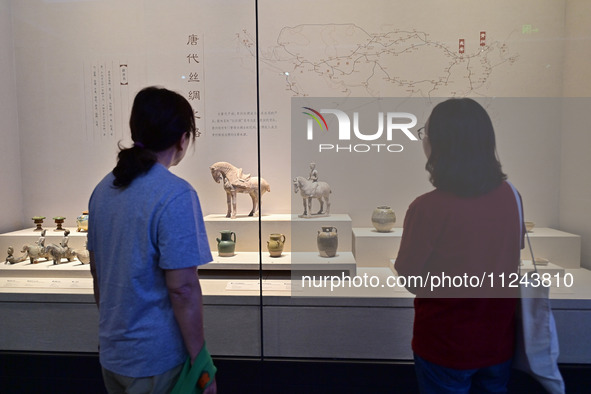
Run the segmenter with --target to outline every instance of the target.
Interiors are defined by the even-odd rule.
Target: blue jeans
[[[448,368],[430,362],[414,354],[415,368],[421,394],[433,394],[486,393],[507,393],[507,386],[511,373],[511,359],[503,363],[483,368],[465,370]]]

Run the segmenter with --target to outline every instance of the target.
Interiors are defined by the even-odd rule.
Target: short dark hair
[[[187,100],[178,93],[159,87],[152,86],[142,89],[135,97],[129,122],[131,131],[131,135],[134,145],[128,149],[119,145],[120,150],[117,164],[113,171],[115,178],[113,185],[118,188],[128,186],[137,176],[148,171],[156,162],[156,157],[154,153],[168,149],[180,140],[183,134],[187,134],[194,140],[197,134],[193,109]]]
[[[433,109],[427,124],[427,134],[431,148],[431,152],[426,165],[426,169],[430,174],[430,181],[436,188],[445,191],[464,197],[471,197],[485,194],[499,186],[506,178],[497,155],[495,136],[492,122],[485,109],[473,99],[465,98],[453,98],[440,103]]]

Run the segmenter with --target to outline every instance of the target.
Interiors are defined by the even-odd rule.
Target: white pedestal
[[[580,268],[581,256],[581,236],[549,228],[539,228],[535,227],[529,235],[534,253],[536,258],[544,258],[548,260],[552,263],[565,268]],[[529,249],[526,241],[526,248],[522,250],[521,257],[524,260],[531,260]]]
[[[540,274],[548,273],[552,275],[558,274],[562,276],[565,272],[565,269],[562,267],[552,263],[548,263],[547,265],[537,265],[537,272]],[[533,265],[531,260],[522,260],[522,264],[520,268],[522,274],[534,271],[535,269]]]
[[[268,253],[263,253],[262,266],[262,271],[301,271],[312,272],[316,271],[330,273],[344,272],[348,275],[355,275],[356,271],[356,267],[355,260],[351,252],[339,252],[335,257],[329,258],[320,257],[317,252],[295,252],[293,253],[285,252],[279,257],[270,257]],[[239,252],[231,257],[220,257],[214,252],[214,261],[208,264],[199,267],[199,271],[206,270],[235,270],[254,271],[259,270],[260,265],[258,252]]]
[[[535,257],[548,259],[550,263],[563,268],[580,268],[581,242],[580,236],[549,228],[535,228],[529,234]],[[389,259],[396,259],[403,231],[402,228],[396,228],[390,233],[378,233],[374,228],[353,228],[354,254],[359,267],[390,267]],[[521,255],[522,260],[532,260],[526,243],[526,249],[522,250]]]
[[[390,260],[396,257],[399,249],[402,233],[402,228],[394,228],[391,232],[385,233],[378,232],[373,228],[353,228],[353,253],[359,267],[389,267]]]
[[[565,272],[564,268],[551,263],[547,263],[549,264],[543,266],[538,264],[537,269],[539,274],[549,273],[551,275],[558,274],[562,276]],[[528,273],[535,270],[531,261],[532,260],[522,260],[522,264],[520,268],[522,274]],[[394,275],[398,275],[394,267],[395,259],[389,260],[389,266],[392,271]]]
[[[65,262],[60,264],[54,265],[52,261],[42,261],[36,264],[32,264],[28,260],[14,264],[8,264],[0,263],[0,277],[11,278],[21,277],[28,278],[91,278],[89,264],[83,264],[79,261]]]
[[[291,257],[292,259],[292,272],[295,271],[301,272],[306,271],[308,272],[313,271],[323,272],[332,274],[342,272],[351,276],[356,275],[357,269],[356,262],[352,252],[345,252],[337,251],[336,256],[329,258],[321,257],[318,252],[293,252]]]

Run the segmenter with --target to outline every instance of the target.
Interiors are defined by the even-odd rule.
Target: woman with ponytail
[[[116,166],[95,188],[89,202],[88,249],[90,253],[95,298],[99,311],[99,331],[100,357],[106,389],[110,392],[169,392],[177,380],[186,359],[203,366],[205,393],[215,393],[214,366],[205,347],[203,329],[202,295],[196,267],[212,261],[198,196],[189,183],[171,173],[169,168],[180,163],[196,133],[194,114],[189,102],[177,93],[158,87],[149,87],[140,91],[134,99],[130,120],[132,147],[126,148],[121,146]]]

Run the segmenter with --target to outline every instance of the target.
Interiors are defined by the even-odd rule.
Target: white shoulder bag
[[[542,285],[542,281],[528,280],[520,281],[520,298],[516,312],[516,339],[513,367],[529,374],[536,380],[551,394],[565,394],[565,384],[558,368],[557,360],[559,355],[559,348],[558,339],[554,317],[550,306],[549,293],[550,288]],[[514,193],[518,208],[521,233],[523,233],[523,216],[519,194],[513,185],[508,182]],[[528,234],[525,232],[535,272],[538,273],[533,252]]]

